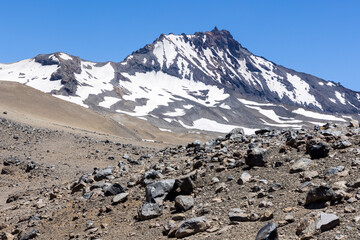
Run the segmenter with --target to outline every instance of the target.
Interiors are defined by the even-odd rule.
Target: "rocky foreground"
[[[100,139],[89,136],[71,134],[47,129],[36,129],[15,123],[2,118],[0,122],[0,159],[1,163],[0,188],[2,195],[0,199],[0,239],[165,239],[169,238],[210,239],[360,239],[358,224],[360,220],[359,206],[360,194],[360,134],[359,123],[355,120],[344,126],[329,124],[312,129],[290,130],[277,130],[263,129],[250,136],[244,135],[243,129],[235,129],[224,137],[219,137],[204,143],[196,141],[185,146],[170,147],[160,150],[120,143],[105,136]]]

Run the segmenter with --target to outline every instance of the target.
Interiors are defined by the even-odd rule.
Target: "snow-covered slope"
[[[239,44],[228,31],[215,29],[210,32],[202,32],[191,35],[162,35],[152,43],[134,52],[122,62],[93,63],[64,53],[42,54],[33,58],[10,64],[0,64],[0,79],[20,82],[63,99],[95,110],[132,115],[144,119],[165,130],[185,128],[225,132],[236,126],[246,127],[248,132],[263,126],[293,127],[298,128],[307,123],[321,123],[329,120],[342,122],[348,120],[340,115],[359,117],[360,101],[360,93],[345,88],[338,84],[320,79],[311,75],[285,68],[253,54]]]

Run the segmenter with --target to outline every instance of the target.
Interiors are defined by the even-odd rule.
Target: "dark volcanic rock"
[[[278,234],[277,229],[275,223],[271,222],[270,222],[260,229],[256,236],[255,240],[278,240]]]
[[[315,187],[309,190],[306,197],[306,204],[316,203],[320,202],[324,202],[332,200],[335,195],[335,193],[332,188],[328,185],[320,185],[322,186]]]
[[[245,163],[251,167],[256,166],[265,166],[266,162],[266,156],[267,150],[262,148],[252,148],[254,149],[250,149],[247,151],[247,155],[245,157]]]
[[[307,143],[307,150],[310,155],[312,159],[317,159],[327,157],[330,150],[330,146],[327,144],[323,142],[318,142],[311,140]]]
[[[172,192],[174,190],[175,184],[175,179],[165,179],[167,180],[163,180],[147,185],[146,188],[146,200],[147,202],[151,202],[154,200],[162,200],[166,198],[168,194]]]
[[[196,182],[195,184],[196,178],[196,174],[192,174],[194,173],[180,177],[182,178],[177,179],[175,184],[180,188],[182,193],[186,195],[188,195],[192,193],[196,187]]]
[[[113,184],[109,186],[104,187],[103,191],[104,191],[105,196],[107,196],[116,195],[124,192],[125,191],[123,187],[120,184],[116,183],[114,184]]]

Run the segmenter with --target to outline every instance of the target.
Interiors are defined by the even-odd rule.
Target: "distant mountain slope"
[[[4,81],[0,81],[0,113],[7,112],[6,117],[16,116],[18,121],[23,122],[34,123],[35,126],[44,126],[44,124],[62,127],[73,128],[89,131],[94,131],[99,133],[110,134],[131,138],[135,138],[135,135],[125,128],[109,118],[84,108],[78,106],[74,104],[63,101],[29,87],[16,83]]]
[[[239,44],[228,31],[215,29],[210,32],[201,32],[190,35],[162,35],[152,43],[134,52],[122,62],[93,63],[64,53],[42,54],[33,58],[10,64],[0,64],[0,79],[7,79],[25,84],[63,99],[99,111],[124,113],[145,119],[156,126],[176,131],[184,127],[224,132],[236,126],[246,127],[250,133],[255,128],[267,126],[300,128],[304,124],[314,124],[329,120],[345,122],[347,114],[358,119],[360,110],[360,93],[345,88],[339,84],[329,82],[305,73],[300,73],[276,64],[253,54]],[[308,110],[321,112],[327,115],[320,115]]]
[[[101,134],[107,134],[123,138],[123,142],[135,143],[144,142],[153,142],[171,144],[184,144],[199,139],[204,141],[212,137],[206,134],[173,133],[166,131],[162,131],[148,123],[140,119],[133,117],[124,115],[100,114],[72,103],[67,102],[27,86],[14,82],[0,81],[0,116],[36,127],[74,131]]]

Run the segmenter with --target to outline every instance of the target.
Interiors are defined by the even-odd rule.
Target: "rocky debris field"
[[[14,123],[2,118],[0,122],[0,189],[2,193],[0,199],[0,239],[166,239],[170,238],[205,239],[359,239],[360,163],[360,130],[357,120],[345,125],[328,124],[312,129],[290,130],[260,129],[253,135],[244,135],[243,129],[235,129],[227,135],[203,143],[196,141],[183,146],[167,147],[161,150],[121,143],[103,136],[98,138],[44,129],[36,129]]]

